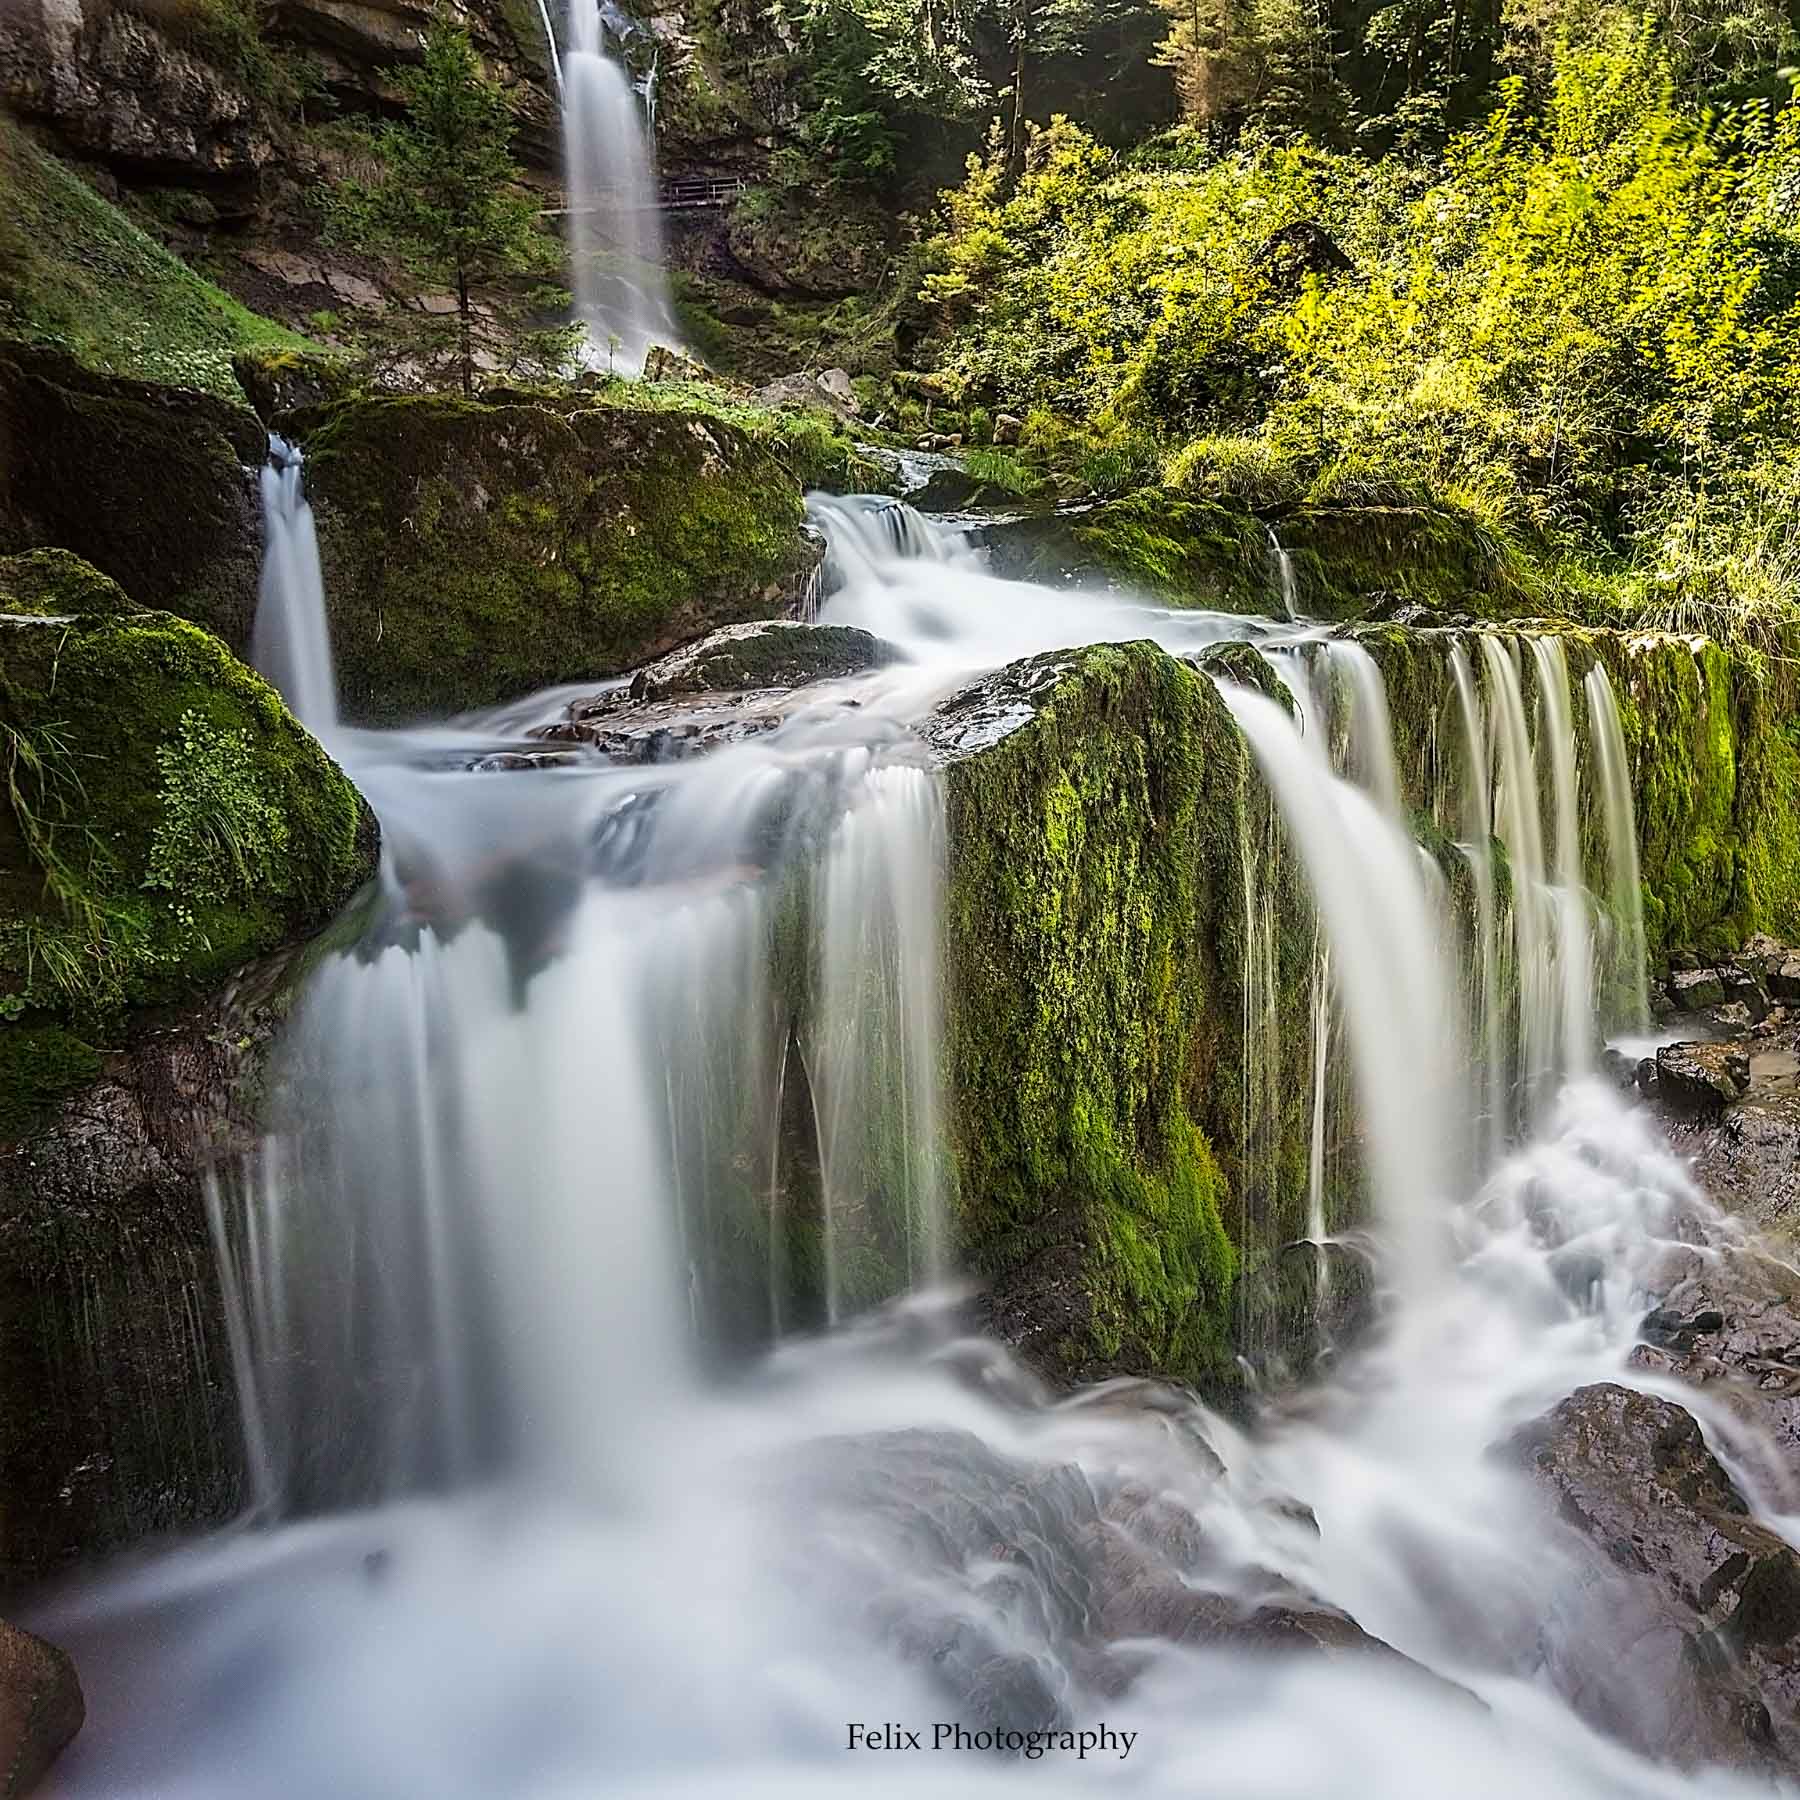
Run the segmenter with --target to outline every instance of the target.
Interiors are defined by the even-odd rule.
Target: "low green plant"
[[[162,814],[152,838],[143,886],[218,902],[272,877],[289,838],[286,816],[265,794],[258,779],[249,731],[220,729],[195,710],[184,712],[176,735],[157,749]]]

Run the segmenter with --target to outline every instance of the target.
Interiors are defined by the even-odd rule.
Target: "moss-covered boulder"
[[[1272,526],[1289,560],[1297,612],[1304,617],[1339,623],[1359,619],[1388,602],[1486,618],[1509,618],[1530,609],[1530,599],[1514,559],[1468,515],[1434,506],[1304,506],[1280,514]]]
[[[162,608],[199,622],[239,650],[247,646],[255,608],[261,544],[256,472],[266,457],[266,435],[250,410],[206,393],[94,373],[61,354],[0,342],[0,555],[51,544],[76,552],[144,605]]]
[[[821,552],[804,527],[801,488],[772,450],[733,424],[697,413],[613,406],[598,398],[508,395],[486,403],[441,396],[357,400],[300,415],[289,426],[304,439],[344,708],[351,718],[379,722],[475,707],[554,682],[619,672],[723,624],[779,615],[796,605]]]
[[[1218,1393],[1233,1384],[1233,1353],[1293,1329],[1272,1317],[1281,1247],[1303,1233],[1308,1081],[1276,1066],[1282,1054],[1307,1055],[1313,937],[1299,870],[1276,855],[1273,813],[1238,732],[1207,673],[1142,643],[1036,657],[979,684],[941,709],[931,731],[946,764],[950,857],[948,888],[948,1051],[963,1252],[989,1284],[996,1326],[1053,1374],[1074,1380],[1127,1369],[1190,1379]],[[1277,1010],[1250,1035],[1245,1032],[1247,984]],[[1267,669],[1239,646],[1230,676],[1265,683]]]
[[[1123,588],[1150,595],[1172,606],[1213,608],[1244,613],[1280,613],[1282,603],[1266,528],[1247,511],[1208,500],[1193,500],[1168,489],[1150,489],[1096,504],[1020,513],[975,528],[973,539],[987,550],[990,567],[1004,577],[1058,586]]]
[[[215,984],[239,965],[321,924],[372,871],[376,836],[368,808],[318,744],[288,714],[276,693],[204,630],[165,613],[128,611],[119,592],[77,559],[39,554],[0,560],[0,973],[0,1060],[8,1071],[0,1139],[18,1138],[57,1090],[92,1076],[95,1050],[118,1040],[128,1009],[185,999]]]

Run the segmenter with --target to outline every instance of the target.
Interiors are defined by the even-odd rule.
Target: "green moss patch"
[[[208,391],[231,400],[239,394],[230,363],[234,352],[254,346],[303,347],[308,341],[247,309],[190,270],[0,113],[0,257],[0,334],[63,350],[91,369]]]

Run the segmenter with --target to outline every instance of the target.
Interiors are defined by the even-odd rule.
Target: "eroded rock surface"
[[[78,1677],[70,1660],[59,1648],[0,1620],[0,1800],[20,1800],[35,1790],[59,1754],[79,1731],[85,1719],[85,1705]]]

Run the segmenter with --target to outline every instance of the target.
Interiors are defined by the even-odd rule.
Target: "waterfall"
[[[235,1797],[831,1793],[844,1786],[847,1720],[1013,1733],[1131,1732],[1130,1760],[984,1748],[858,1762],[879,1792],[1082,1792],[1111,1776],[1152,1797],[1216,1788],[1348,1800],[1376,1793],[1742,1795],[1738,1777],[1691,1772],[1688,1638],[1656,1669],[1603,1548],[1589,1562],[1500,1445],[1578,1384],[1628,1379],[1646,1294],[1672,1257],[1701,1258],[1721,1230],[1645,1117],[1581,1071],[1593,1008],[1581,799],[1604,817],[1609,910],[1634,956],[1635,832],[1616,697],[1600,669],[1586,674],[1583,740],[1564,651],[1494,631],[1422,638],[1390,693],[1378,652],[1317,633],[997,580],[943,524],[868,499],[813,504],[831,542],[826,620],[878,629],[910,660],[817,691],[769,731],[674,765],[484,768],[528,706],[418,732],[344,733],[343,751],[384,824],[383,877],[355,944],[323,954],[298,1000],[273,1074],[270,1136],[210,1192],[260,1530],[221,1534],[74,1588],[32,1621],[72,1647],[95,1704],[56,1790],[74,1800]],[[1379,1277],[1397,1307],[1310,1390],[1244,1419],[1133,1380],[1051,1394],[994,1338],[976,1338],[930,1286],[955,1270],[940,1088],[945,797],[917,727],[934,694],[1010,657],[1151,636],[1182,655],[1226,637],[1261,645],[1296,705],[1220,680],[1250,753],[1234,821],[1244,886],[1219,896],[1223,940],[1242,938],[1242,1013],[1215,1020],[1184,1078],[1229,1079],[1217,1050],[1242,1042],[1245,1192],[1303,1181],[1308,1235],[1353,1222],[1334,1164],[1360,1156]],[[1048,1328],[1093,1299],[1033,1234],[1082,1194],[1050,1175],[1044,1192],[957,1198],[1003,1208]],[[1312,945],[1274,925],[1296,871],[1313,895]],[[1283,1005],[1284,940],[1314,988]],[[1154,1259],[1169,1238],[1115,1236],[1111,1253]],[[1304,1125],[1306,1158],[1269,1152],[1289,1121]],[[1081,1228],[1140,1203],[1122,1181]],[[292,468],[276,486],[290,526],[305,506]],[[1570,1294],[1569,1250],[1607,1270]],[[1400,1655],[1358,1653],[1348,1614]],[[1333,1653],[1278,1656],[1288,1629]],[[1178,1235],[1200,1197],[1170,1193]]]
[[[636,94],[627,73],[607,51],[598,0],[569,0],[567,40],[562,60],[563,126],[570,245],[576,318],[586,329],[591,366],[623,374],[638,374],[652,344],[678,345],[664,266],[659,200],[648,141]]]
[[[1554,885],[1551,896],[1556,944],[1556,967],[1561,989],[1556,1000],[1562,1031],[1560,1070],[1564,1075],[1584,1073],[1592,1064],[1594,1005],[1591,933],[1581,845],[1576,743],[1571,708],[1569,670],[1561,639],[1538,635],[1529,641],[1537,673],[1540,716],[1539,740],[1547,754],[1553,803]]]
[[[297,718],[317,735],[328,737],[337,727],[337,697],[320,560],[312,511],[304,495],[301,454],[279,438],[270,438],[271,455],[260,476],[265,548],[252,641],[253,664],[275,684]]]
[[[1646,986],[1647,958],[1637,836],[1633,806],[1630,767],[1613,686],[1604,666],[1597,663],[1584,678],[1596,777],[1600,792],[1608,855],[1608,895],[1614,939],[1609,976],[1617,991],[1622,991],[1625,1001],[1621,1022],[1630,1029],[1645,1030],[1650,1018]]]
[[[1279,616],[1288,621],[1297,621],[1300,617],[1298,603],[1297,580],[1291,553],[1283,546],[1273,525],[1265,526],[1274,578],[1275,592],[1280,604]]]
[[[1506,1087],[1507,1067],[1503,1053],[1504,999],[1493,847],[1490,733],[1478,700],[1473,670],[1465,646],[1459,641],[1451,647],[1450,662],[1463,738],[1462,779],[1459,801],[1459,843],[1468,862],[1475,889],[1476,968],[1473,989],[1474,1028],[1481,1051],[1483,1102],[1477,1132],[1483,1166],[1491,1165],[1500,1151],[1507,1125]]]
[[[1464,1057],[1447,999],[1454,991],[1443,942],[1444,930],[1412,839],[1370,795],[1333,774],[1317,739],[1299,732],[1280,706],[1258,694],[1228,686],[1222,691],[1274,792],[1306,870],[1329,939],[1365,1126],[1375,1202],[1386,1229],[1398,1290],[1412,1296],[1428,1292],[1442,1269],[1445,1205],[1458,1188],[1452,1151],[1455,1123],[1465,1116],[1457,1088]]]

